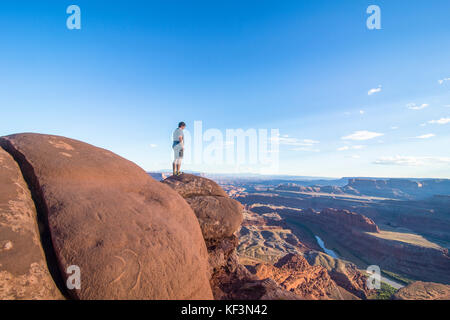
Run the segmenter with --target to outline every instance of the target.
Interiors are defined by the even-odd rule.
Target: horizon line
[[[307,178],[313,180],[325,179],[326,180],[352,179],[396,179],[425,180],[450,180],[450,178],[442,177],[399,177],[377,176],[341,176],[337,177],[325,176],[309,176],[303,175],[281,174],[266,174],[245,172],[239,173],[223,173],[202,171],[186,170],[185,173],[194,174],[199,174],[222,175],[226,175],[230,176],[235,175],[246,176],[244,175],[252,176],[250,175],[265,177],[280,177],[303,178]],[[164,169],[162,170],[145,170],[145,172],[150,173],[169,173],[173,171],[170,169]]]

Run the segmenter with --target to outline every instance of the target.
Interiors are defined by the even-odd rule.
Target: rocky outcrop
[[[232,236],[239,227],[242,221],[242,205],[238,202],[232,199],[226,197],[212,196],[197,196],[195,197],[187,198],[186,200],[193,209],[200,223],[203,235],[206,240],[215,239],[219,239]],[[216,213],[212,215],[211,213]]]
[[[31,191],[39,215],[45,217],[46,227],[51,236],[51,243],[45,250],[53,251],[64,283],[68,279],[67,268],[73,265],[80,267],[81,277],[81,289],[67,291],[71,297],[79,299],[212,299],[212,294],[209,282],[209,270],[208,255],[197,218],[191,208],[181,196],[166,185],[154,180],[135,164],[107,151],[79,141],[57,136],[34,134],[20,134],[0,138],[0,144],[18,163]],[[20,251],[9,251],[18,255],[13,261],[18,261],[33,251],[35,256],[26,259],[27,263],[38,259],[37,251],[23,247]],[[29,231],[27,243],[33,244],[32,239],[37,237]],[[18,222],[10,221],[18,226]]]
[[[273,265],[267,264],[257,264],[252,271],[258,279],[272,279],[288,291],[292,292],[304,299],[313,300],[326,300],[330,299],[339,300],[345,299],[338,287],[330,277],[326,269],[320,266],[311,266],[304,257],[294,254],[288,254]]]
[[[306,248],[285,224],[277,214],[271,213],[258,214],[249,210],[245,210],[244,215],[245,219],[239,231],[239,244],[237,250],[241,262],[252,265],[260,262],[264,262],[272,264],[277,262],[282,257],[289,253],[299,253]]]
[[[200,224],[205,241],[211,240],[215,241],[232,236],[242,223],[243,217],[242,213],[243,207],[239,202],[228,197],[224,190],[213,181],[208,179],[193,175],[187,174],[183,174],[180,176],[172,176],[162,181],[179,193],[188,202],[195,213]]]
[[[240,203],[228,197],[221,187],[211,180],[198,176],[186,174],[170,177],[162,181],[181,194],[191,206],[197,216],[208,249],[210,269],[212,274],[210,281],[214,297],[221,300],[244,300],[249,299],[253,300],[276,299],[300,299],[297,295],[284,289],[271,279],[259,279],[252,275],[239,261],[236,251],[239,242],[235,234],[240,227],[243,220],[243,208]]]
[[[315,223],[326,225],[328,229],[345,230],[350,231],[355,230],[362,232],[379,232],[378,226],[370,219],[363,215],[347,210],[339,210],[330,208],[326,208],[319,212],[312,210],[305,210],[302,214],[305,218],[311,220]]]
[[[273,280],[268,278],[262,280],[249,273],[247,269],[241,265],[236,264],[236,268],[232,271],[224,268],[215,274],[211,280],[211,285],[216,299],[221,300],[302,300],[302,298],[294,293],[286,290]]]
[[[189,174],[183,174],[179,176],[172,176],[162,181],[178,192],[190,205],[197,217],[208,250],[212,290],[216,299],[233,299],[231,291],[237,289],[230,284],[237,279],[241,280],[246,277],[247,273],[238,263],[237,257],[235,251],[238,243],[238,239],[234,234],[238,229],[243,219],[242,212],[242,206],[235,200],[228,197],[224,190],[213,181],[202,177]],[[220,290],[220,286],[226,282],[229,290],[228,294]]]
[[[190,198],[198,196],[210,196],[223,197],[228,198],[228,196],[224,190],[215,182],[212,180],[198,176],[185,173],[179,176],[170,176],[162,182],[167,184],[180,194],[184,198]]]
[[[244,222],[239,232],[239,241],[238,252],[240,260],[250,265],[257,263],[275,264],[281,258],[285,256],[289,253],[302,256],[306,259],[311,266],[319,266],[326,269],[330,277],[342,290],[362,299],[366,299],[375,293],[368,288],[366,282],[367,278],[355,265],[343,260],[334,258],[324,253],[320,252],[321,248],[317,244],[317,240],[304,230],[295,229],[295,226],[287,224],[278,214],[270,210],[265,213],[259,214],[252,212],[260,206],[253,206],[250,211],[246,209]],[[301,214],[302,210],[298,210],[296,214]]]
[[[0,148],[0,300],[9,299],[13,300],[24,299],[63,299],[62,294],[56,286],[48,269],[45,255],[41,243],[36,210],[30,193],[17,164],[9,154]]]
[[[442,284],[429,282],[423,282],[419,281],[411,284],[405,287],[400,289],[397,293],[395,293],[393,298],[397,300],[450,300],[450,286]]]
[[[368,288],[367,283],[367,276],[362,273],[354,264],[340,259],[336,259],[324,253],[312,250],[310,250],[303,253],[303,255],[308,262],[313,266],[321,266],[325,268],[334,282],[340,287],[354,295],[362,299],[366,299],[375,293],[375,291]]]

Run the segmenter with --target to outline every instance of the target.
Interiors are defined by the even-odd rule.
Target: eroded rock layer
[[[9,299],[13,300],[24,299],[28,300],[37,299],[63,299],[62,295],[56,286],[48,269],[44,252],[41,244],[36,211],[29,189],[22,176],[19,166],[7,152],[0,148],[0,300]]]
[[[330,299],[339,300],[348,299],[349,293],[339,288],[331,278],[326,269],[320,266],[311,266],[304,257],[294,254],[288,254],[273,265],[262,263],[255,266],[253,272],[257,278],[262,280],[269,278],[273,280],[287,290],[296,294],[304,299],[313,300],[326,300]]]
[[[411,284],[401,289],[394,295],[394,299],[401,300],[450,300],[450,286],[442,284],[429,282],[423,282],[419,281]]]

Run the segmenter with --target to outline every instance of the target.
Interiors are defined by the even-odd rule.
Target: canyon
[[[405,285],[416,280],[437,282],[448,285],[450,281],[449,234],[450,211],[449,181],[442,179],[430,179],[422,181],[396,179],[382,180],[355,178],[348,178],[347,182],[340,180],[331,181],[336,185],[326,186],[326,181],[315,182],[283,181],[251,181],[235,184],[240,192],[231,192],[235,198],[245,205],[246,209],[256,215],[253,220],[258,221],[257,217],[265,218],[277,216],[277,225],[281,226],[296,238],[298,250],[305,251],[305,247],[324,253],[324,248],[317,242],[318,238],[342,260],[354,263],[361,271],[370,265],[379,265],[386,277],[392,276]],[[244,233],[241,251],[244,259],[254,255],[255,250],[249,245],[247,230],[243,229]],[[421,187],[425,190],[424,194],[416,194]],[[231,188],[233,183],[229,181],[224,184]],[[271,260],[261,255],[262,260]],[[274,224],[272,219],[268,224]],[[269,248],[274,246],[269,243]]]
[[[416,291],[412,284],[423,282],[427,284],[438,283],[445,287],[450,284],[450,263],[448,251],[450,244],[450,179],[402,179],[346,178],[336,179],[276,176],[241,175],[236,177],[229,175],[212,175],[197,173],[215,180],[234,198],[244,205],[244,221],[239,232],[238,254],[241,262],[249,267],[264,263],[274,266],[280,259],[288,254],[304,256],[312,265],[317,264],[326,268],[336,283],[361,298],[375,297],[372,293],[348,284],[348,271],[344,277],[337,270],[342,270],[342,266],[363,275],[368,265],[380,266],[382,282],[393,290],[412,287],[408,291]]]

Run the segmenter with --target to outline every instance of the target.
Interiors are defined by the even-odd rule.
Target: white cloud
[[[361,115],[365,114],[365,111],[364,110],[360,110],[359,112]]]
[[[424,123],[420,124],[421,127],[425,127],[426,125],[426,123]]]
[[[374,88],[369,90],[368,93],[369,96],[374,94],[377,93],[381,92],[382,88],[381,84],[380,86],[379,84],[378,88]]]
[[[320,152],[320,149],[309,147],[296,147],[298,148],[293,148],[290,150],[295,151],[313,152]]]
[[[364,130],[365,131],[357,131],[347,136],[342,137],[341,139],[346,140],[354,140],[359,141],[368,140],[385,135],[382,133],[372,132]]]
[[[277,141],[282,145],[295,146],[313,146],[320,143],[320,141],[318,141],[310,139],[299,139],[291,137],[287,135],[284,135],[272,138],[272,140]]]
[[[400,128],[397,126],[391,126],[391,130],[396,130]]]
[[[155,144],[150,144],[151,149],[152,148],[156,148],[158,146]]]
[[[425,104],[417,105],[415,103],[411,103],[407,105],[408,108],[412,110],[421,110],[426,108],[429,107],[429,104]]]
[[[354,146],[344,146],[337,149],[339,151],[355,150],[359,150],[364,148],[366,146],[360,145],[356,145]]]
[[[309,139],[303,139],[303,141],[302,139],[303,143],[311,145],[316,144],[320,143],[318,142],[320,141],[317,141]]]
[[[434,120],[428,121],[428,123],[433,124],[437,124],[442,125],[450,123],[450,118],[442,118],[438,120]]]
[[[429,133],[431,134],[426,134],[415,137],[417,139],[428,139],[436,136],[434,135],[436,134]]]
[[[438,83],[441,85],[445,83],[443,82],[450,81],[450,78],[443,78],[445,79],[438,80]]]
[[[399,155],[392,157],[382,157],[374,161],[374,164],[385,165],[411,166],[419,166],[430,165],[443,164],[445,165],[450,164],[450,158],[442,157],[424,157],[404,156],[400,156]]]

